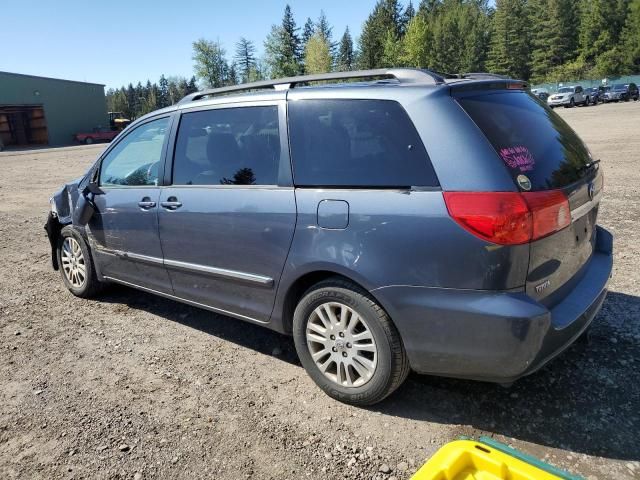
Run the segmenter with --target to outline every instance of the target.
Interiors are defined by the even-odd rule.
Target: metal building
[[[5,147],[35,145],[64,145],[73,143],[73,134],[80,132],[91,132],[95,127],[109,127],[106,109],[104,85],[99,84],[42,77],[5,72],[0,71],[0,141]]]

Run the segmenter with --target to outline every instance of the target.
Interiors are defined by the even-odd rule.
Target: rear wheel
[[[294,313],[293,332],[296,349],[302,364],[316,384],[330,396],[340,401],[356,405],[372,405],[384,399],[401,385],[409,373],[409,364],[399,333],[386,313],[367,292],[350,282],[340,279],[330,279],[316,285],[305,294],[298,304]]]
[[[57,256],[58,254],[58,263],[64,283],[68,290],[78,297],[87,298],[91,297],[99,291],[102,285],[97,278],[91,255],[89,249],[81,235],[71,226],[66,226],[61,231],[58,243]]]

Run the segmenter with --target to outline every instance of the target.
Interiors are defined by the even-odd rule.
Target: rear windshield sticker
[[[533,170],[535,164],[535,160],[527,148],[523,146],[515,146],[501,149],[499,153],[504,162],[512,169],[519,169],[520,172],[524,172]]]

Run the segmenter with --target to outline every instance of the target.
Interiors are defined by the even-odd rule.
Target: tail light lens
[[[465,229],[476,236],[493,243],[504,245],[514,245],[528,243],[549,235],[564,228],[570,224],[570,213],[568,199],[562,191],[552,190],[537,192],[443,192],[444,198],[450,216]]]

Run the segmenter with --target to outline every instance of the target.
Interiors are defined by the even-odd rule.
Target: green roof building
[[[89,132],[98,127],[109,127],[104,90],[104,85],[100,84],[65,80],[12,73],[0,71],[0,141],[6,147],[36,145],[67,145],[73,143],[73,134],[80,132]]]

